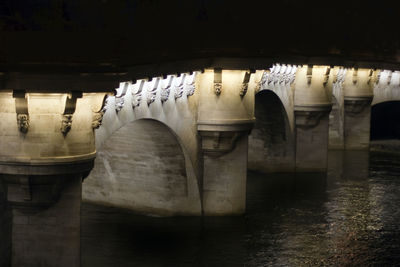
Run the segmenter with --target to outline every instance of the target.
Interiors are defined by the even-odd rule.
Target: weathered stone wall
[[[103,118],[102,125],[96,132],[96,146],[99,153],[99,159],[110,159],[111,165],[117,164],[115,159],[109,153],[108,138],[114,139],[114,133],[118,133],[118,129],[133,122],[143,119],[151,119],[163,125],[162,129],[156,128],[146,128],[154,143],[158,137],[164,142],[168,142],[157,136],[156,131],[165,133],[167,129],[171,131],[170,135],[176,137],[165,137],[178,142],[184,159],[186,179],[174,174],[174,170],[183,172],[181,168],[170,162],[164,157],[160,159],[162,167],[156,171],[144,168],[142,173],[137,173],[139,178],[135,181],[129,180],[131,187],[137,186],[148,193],[140,198],[130,191],[123,198],[130,201],[123,201],[117,197],[114,188],[118,182],[109,181],[104,185],[97,177],[97,166],[92,172],[83,185],[83,194],[84,200],[106,204],[126,207],[148,213],[169,214],[201,214],[201,201],[215,204],[222,192],[226,192],[225,200],[231,203],[231,207],[224,206],[208,214],[221,214],[240,213],[244,211],[245,191],[241,190],[237,191],[237,186],[241,187],[246,178],[246,171],[238,171],[239,178],[234,180],[222,191],[216,188],[212,189],[209,185],[205,190],[203,180],[205,176],[212,175],[213,179],[227,180],[232,174],[219,164],[208,167],[208,162],[201,156],[199,131],[198,126],[206,124],[210,126],[215,133],[219,133],[221,125],[224,131],[236,131],[236,125],[240,125],[238,131],[245,131],[247,136],[248,128],[242,129],[243,124],[253,123],[254,88],[256,84],[254,75],[251,76],[248,86],[247,94],[240,96],[246,71],[222,71],[222,91],[220,95],[214,93],[214,72],[206,69],[204,73],[196,73],[194,83],[179,83],[182,75],[173,78],[173,82],[167,87],[170,76],[166,78],[154,78],[145,82],[139,95],[138,90],[141,81],[129,85],[123,97],[123,106],[118,109],[118,104],[122,102],[118,92],[116,97],[109,97],[106,106],[106,111]],[[245,170],[247,163],[247,148],[245,158],[241,155],[237,155],[230,159],[233,164]],[[129,140],[138,138],[137,145],[142,147],[143,138],[146,134],[135,137],[134,131],[127,131],[125,138]],[[187,192],[185,196],[179,194],[182,183],[177,181],[186,181]],[[139,169],[134,163],[126,161],[125,169]],[[175,177],[168,182],[161,177],[168,174]],[[144,151],[135,151],[137,155],[133,157],[147,156]],[[154,144],[153,154],[161,153],[159,148]],[[169,182],[174,183],[174,190],[167,189]],[[165,100],[166,87],[169,91],[169,95]],[[194,94],[189,93],[194,86],[195,90]],[[171,156],[175,155],[170,150],[167,154]],[[235,204],[234,198],[238,199],[239,204]],[[207,169],[212,173],[206,173],[202,171]],[[142,183],[146,176],[147,184]],[[120,84],[119,93],[124,85]],[[102,153],[103,145],[107,148]],[[189,78],[194,74],[186,74]],[[218,191],[217,195],[212,194]]]
[[[204,163],[203,200],[204,215],[239,215],[245,213],[246,203],[247,157],[248,145],[248,139],[247,135],[243,135],[239,140],[237,140],[233,151],[218,157],[210,155],[204,155]]]
[[[318,124],[309,128],[310,127],[297,127],[296,132],[296,172],[325,172],[327,168],[328,142],[328,126],[329,119],[327,114],[318,120]]]
[[[80,218],[81,196],[81,175],[65,176],[60,175],[57,177],[49,177],[52,179],[62,179],[62,190],[59,197],[54,204],[48,207],[27,207],[21,206],[12,208],[12,266],[80,266]],[[44,185],[33,185],[34,189],[32,197],[34,201],[39,201],[51,189],[46,189]],[[9,199],[18,198],[19,190],[16,188],[9,193]],[[50,179],[45,177],[41,177],[44,179]]]
[[[199,163],[198,137],[196,124],[197,118],[197,91],[192,95],[188,95],[188,91],[199,82],[194,78],[194,85],[187,82],[191,76],[187,74],[185,81],[180,84],[180,77],[175,77],[167,90],[170,90],[166,100],[162,102],[162,93],[168,82],[169,77],[160,81],[154,95],[152,95],[154,80],[145,83],[139,99],[135,97],[140,81],[128,87],[123,99],[124,103],[120,110],[116,109],[118,100],[114,97],[109,97],[106,106],[107,110],[104,115],[101,127],[96,130],[96,147],[99,152],[97,163],[92,173],[83,184],[83,199],[87,201],[124,207],[148,213],[155,213],[168,215],[177,214],[197,214],[201,213],[199,187],[198,187]],[[108,177],[102,177],[97,180],[100,175],[98,169],[108,159],[112,165],[118,164],[112,155],[118,155],[121,151],[112,150],[112,142],[108,142],[109,138],[118,138],[113,135],[121,130],[116,136],[121,136],[120,142],[132,141],[128,154],[135,158],[141,157],[143,171],[136,170],[138,187],[134,187],[134,180],[129,181],[131,187],[148,192],[142,194],[143,199],[139,200],[139,196],[127,191],[124,197],[125,202],[119,197],[112,181],[107,181]],[[184,175],[178,179],[185,181],[188,192],[184,197],[178,198],[170,197],[176,193],[167,190],[168,179],[160,177],[172,172],[176,162],[164,158],[165,154],[172,156],[177,153],[185,159],[177,162],[184,162],[184,169],[177,168]],[[164,153],[160,146],[156,145],[157,139],[161,139],[160,144],[165,141],[174,145],[168,153]],[[124,167],[133,170],[137,168],[139,163],[131,161]],[[152,151],[142,145],[148,140],[152,146]],[[152,167],[158,162],[163,166],[162,170]],[[135,122],[142,119],[148,120],[140,123],[135,126]],[[150,178],[144,183],[138,182],[145,177]],[[142,148],[142,150],[135,150],[134,145]],[[100,192],[104,192],[109,195],[105,198]],[[149,103],[148,100],[154,96],[154,101]],[[116,179],[117,189],[119,185],[117,174]],[[131,125],[124,130],[124,125]],[[133,126],[135,131],[129,131]],[[103,149],[104,144],[108,149]],[[113,153],[106,152],[110,149]],[[180,93],[180,97],[174,97]],[[157,135],[159,130],[161,135]],[[157,196],[157,192],[162,194]]]
[[[27,94],[27,100],[29,116],[29,126],[27,134],[22,134],[18,129],[15,105],[15,100],[9,92],[0,93],[0,135],[2,139],[0,143],[0,161],[11,162],[11,161],[22,162],[51,162],[70,161],[74,159],[81,159],[93,157],[95,151],[94,140],[94,136],[91,125],[92,119],[92,96],[85,95],[77,100],[76,110],[73,117],[71,129],[66,136],[61,132],[62,118],[65,104],[66,94]]]
[[[285,110],[279,98],[272,91],[264,90],[258,93],[255,98],[255,113],[256,121],[249,138],[249,154],[248,169],[264,172],[293,172],[295,160],[294,155],[294,142]]]
[[[243,95],[243,82],[247,71],[239,70],[222,70],[221,90],[219,94],[215,91],[215,76],[213,70],[207,70],[200,76],[199,89],[198,129],[201,134],[201,141],[203,152],[203,195],[202,199],[204,216],[241,214],[245,213],[248,139],[248,133],[254,121],[254,93],[260,73],[252,74],[247,85],[247,92]]]
[[[199,78],[199,97],[198,118],[200,122],[205,121],[212,121],[219,122],[249,120],[254,119],[254,90],[256,85],[255,80],[256,79],[255,74],[251,75],[247,92],[242,98],[240,94],[245,71],[237,70],[222,70],[222,87],[221,92],[218,96],[214,91],[214,74],[213,70],[206,70]]]
[[[344,122],[344,130],[345,150],[368,150],[370,141],[370,126],[371,108],[369,104],[359,113],[355,114],[351,114],[351,112],[346,112]]]
[[[197,180],[195,174],[186,172],[186,160],[181,147],[177,139],[168,127],[154,120],[139,120],[130,123],[116,131],[103,145],[99,151],[95,163],[95,167],[86,181],[84,190],[85,198],[88,201],[126,208],[144,213],[164,215],[189,214],[197,215],[201,214],[200,201]]]

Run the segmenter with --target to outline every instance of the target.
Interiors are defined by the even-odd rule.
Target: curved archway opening
[[[250,136],[249,137],[249,152],[248,169],[263,172],[290,172],[294,171],[295,162],[294,139],[290,129],[289,121],[284,107],[280,99],[275,93],[269,90],[264,90],[256,94],[255,101],[255,113],[256,121]]]
[[[396,139],[400,139],[400,101],[388,101],[390,102],[385,102],[374,105],[371,110],[371,118],[370,139],[373,140]]]
[[[201,213],[200,202],[198,195],[194,194],[196,181],[187,169],[185,155],[179,141],[172,131],[164,124],[154,120],[144,119],[129,123],[118,130],[107,140],[98,151],[94,169],[83,184],[83,199],[90,202],[129,209],[145,214],[168,215],[197,215]]]

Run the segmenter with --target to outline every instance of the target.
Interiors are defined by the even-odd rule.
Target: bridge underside
[[[247,168],[265,172],[326,173],[328,148],[343,150],[369,150],[371,107],[400,100],[400,68],[398,19],[395,7],[386,4],[352,1],[327,6],[323,1],[272,1],[249,2],[224,0],[220,1],[94,1],[37,1],[5,0],[0,3],[0,215],[0,265],[25,266],[80,266],[80,199],[159,215],[236,215],[245,213]]]
[[[148,66],[133,67],[128,71],[89,73],[68,72],[61,75],[42,72],[31,73],[10,71],[1,74],[2,86],[0,93],[0,196],[2,200],[0,210],[4,215],[0,222],[0,230],[12,228],[8,243],[0,246],[0,252],[11,257],[12,266],[19,266],[43,262],[49,265],[79,266],[80,210],[81,200],[130,209],[140,213],[160,215],[240,215],[246,211],[246,177],[248,169],[264,172],[294,172],[299,180],[304,172],[326,174],[328,149],[369,150],[371,105],[400,100],[400,72],[394,69],[377,69],[361,67],[361,63],[354,66],[332,65],[266,63],[266,58],[245,60],[203,60],[159,65],[150,71]],[[49,257],[43,248],[53,252],[57,256]],[[29,248],[32,243],[37,245],[37,250]]]

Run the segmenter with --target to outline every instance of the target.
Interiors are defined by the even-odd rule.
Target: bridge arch
[[[371,125],[370,136],[371,140],[388,139],[400,139],[400,119],[398,115],[400,112],[400,100],[396,100],[392,101],[388,101],[382,102],[372,105],[371,112]]]
[[[264,172],[289,172],[294,170],[295,151],[294,136],[290,123],[288,114],[284,104],[278,94],[271,90],[262,90],[255,95],[255,115],[256,121],[250,136],[249,137],[249,161],[248,163],[249,169]]]
[[[143,213],[147,213],[159,215],[201,215],[201,205],[198,174],[198,144],[197,131],[195,123],[195,113],[191,99],[185,96],[175,100],[172,92],[169,100],[162,102],[157,100],[161,97],[158,93],[154,102],[147,104],[146,98],[141,99],[141,105],[132,105],[133,101],[132,87],[128,87],[123,97],[123,101],[116,96],[108,97],[106,104],[106,111],[103,117],[102,124],[95,132],[97,156],[94,169],[83,184],[83,200],[96,203],[126,208]],[[121,101],[123,105],[118,106]]]

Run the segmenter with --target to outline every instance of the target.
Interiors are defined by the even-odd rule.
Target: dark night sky
[[[47,60],[52,60],[51,53],[52,36],[60,40],[65,38],[65,45],[54,44],[67,54],[64,59],[68,61],[69,51],[74,54],[86,55],[95,46],[91,60],[112,59],[120,61],[128,57],[130,62],[142,63],[156,61],[162,58],[166,60],[210,56],[269,56],[279,53],[312,56],[323,56],[330,55],[343,57],[397,61],[400,40],[398,26],[399,8],[389,2],[364,0],[360,1],[268,1],[186,0],[67,0],[0,0],[0,31],[4,32],[0,42],[11,38],[4,37],[6,32],[27,32],[42,33],[39,38],[43,48],[32,52]],[[88,49],[71,49],[71,33],[75,42],[90,44]],[[25,58],[16,51],[9,51],[15,54],[16,62]],[[0,55],[0,61],[11,61],[10,57]]]
[[[97,66],[103,62],[108,62],[117,67],[195,58],[228,56],[229,57],[273,57],[284,54],[319,57],[338,57],[343,59],[398,63],[400,59],[400,43],[399,28],[400,9],[395,1],[376,1],[368,0],[346,1],[287,0],[271,1],[191,0],[9,0],[0,0],[0,71],[19,70],[28,64],[51,68],[56,64],[80,64],[79,66]],[[388,133],[392,133],[390,137],[399,137],[399,129],[383,129],[389,125],[400,125],[394,114],[399,114],[398,105],[391,103],[374,107],[372,115],[372,138],[379,138]]]

